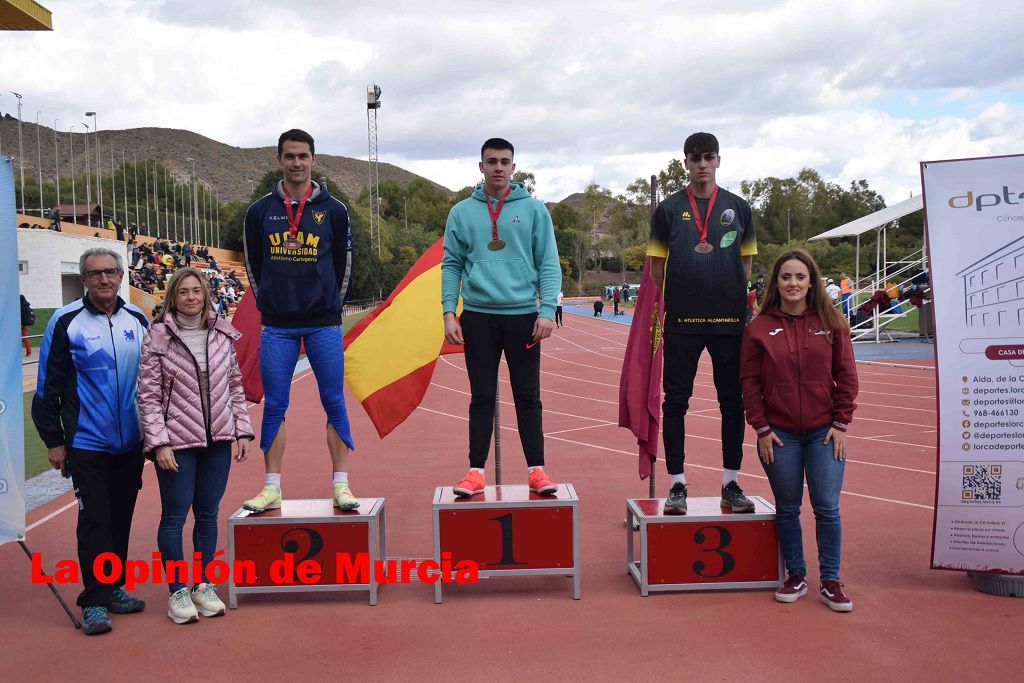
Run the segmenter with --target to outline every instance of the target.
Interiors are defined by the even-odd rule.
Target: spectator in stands
[[[222,317],[226,318],[228,313],[228,307],[226,302],[223,297],[215,296],[213,300],[214,302],[214,307],[217,313]]]
[[[32,349],[30,341],[28,338],[28,328],[34,324],[36,319],[36,315],[30,304],[24,295],[20,295],[20,302],[21,310],[20,314],[21,320],[21,335],[27,357],[32,355]]]
[[[124,230],[123,225],[116,220],[117,219],[112,219],[116,235],[116,239],[119,241],[125,241],[125,234]]]
[[[142,480],[143,456],[136,401],[136,384],[140,347],[148,322],[143,312],[117,295],[124,272],[123,256],[116,251],[100,247],[86,250],[79,260],[80,276],[87,295],[55,311],[48,324],[41,348],[37,388],[32,404],[32,417],[53,467],[71,476],[78,501],[77,535],[79,567],[84,587],[77,600],[83,611],[83,633],[93,635],[111,631],[110,610],[118,615],[141,611],[146,604],[123,590],[124,575],[115,575],[114,581],[101,581],[94,572],[95,559],[105,553],[117,555],[123,568],[127,558],[133,512]]]
[[[759,308],[763,302],[763,299],[765,287],[765,281],[764,274],[759,274],[754,284],[755,289],[757,292],[756,302]]]
[[[899,304],[901,292],[898,286],[893,281],[888,281],[885,288],[886,293],[889,298],[889,306],[885,308],[891,308],[890,313],[901,314],[902,310]]]
[[[847,323],[822,290],[819,268],[811,256],[801,249],[784,252],[776,261],[766,288],[764,310],[745,330],[742,348],[741,373],[746,419],[756,432],[758,452],[776,500],[776,527],[788,577],[775,593],[777,602],[792,603],[808,592],[800,518],[805,478],[815,519],[820,579],[820,598],[835,612],[852,612],[852,604],[840,581],[841,530],[839,503],[847,454],[846,429],[852,420],[858,388],[857,370]]]
[[[220,272],[220,268],[216,261],[214,256],[210,255],[208,259],[208,268],[215,271]]]
[[[61,214],[59,208],[54,208],[52,214],[52,223],[50,227],[53,231],[61,232]]]
[[[746,301],[746,323],[748,326],[758,311],[757,304],[757,300],[758,292],[756,284],[751,284],[748,293]]]
[[[193,550],[201,555],[202,581],[190,589],[179,577],[168,577],[170,594],[168,616],[177,624],[197,622],[199,613],[208,618],[225,614],[225,607],[205,571],[216,553],[219,505],[226,487],[231,461],[232,444],[237,442],[237,463],[246,459],[253,436],[234,345],[241,334],[212,311],[209,293],[198,270],[187,268],[177,271],[168,284],[166,304],[143,342],[138,383],[139,411],[144,433],[144,451],[155,461],[162,508],[157,541],[163,561],[183,561],[182,531],[190,508],[194,514]],[[168,410],[174,410],[181,418],[167,420]]]
[[[852,296],[853,290],[851,281],[845,272],[840,273],[840,299],[843,315],[849,319],[852,314]]]
[[[184,258],[185,267],[191,267],[191,262],[193,257],[193,253],[192,246],[187,240],[182,249],[182,254]]]
[[[833,279],[829,278],[826,283],[826,292],[834,306],[838,306],[841,291],[839,286],[836,285]]]

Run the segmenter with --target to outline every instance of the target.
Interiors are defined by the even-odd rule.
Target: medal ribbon
[[[692,189],[692,185],[688,185],[686,189],[692,213],[692,219],[697,227],[699,239],[701,243],[706,243],[708,229],[707,224],[710,219],[719,188],[716,185],[708,201],[708,207],[706,216],[702,219],[699,212],[694,194]]]
[[[289,229],[289,239],[295,239],[297,235],[298,227],[307,199],[311,196],[312,188],[312,183],[310,183],[300,200],[297,210],[293,214],[292,199],[288,193],[287,187],[282,182],[282,187],[285,197],[285,204]]]
[[[492,240],[498,240],[498,234],[497,223],[501,213],[504,203],[511,193],[511,186],[508,190],[506,194],[498,203],[496,209],[492,208],[491,201],[491,197],[485,186],[484,190],[486,202],[492,225]]]

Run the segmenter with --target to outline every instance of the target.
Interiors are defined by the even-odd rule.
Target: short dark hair
[[[484,156],[484,151],[487,149],[502,150],[509,150],[514,158],[514,147],[510,142],[502,138],[490,138],[484,142],[481,148],[481,160]]]
[[[719,143],[716,137],[710,133],[702,132],[692,133],[685,141],[683,147],[684,155],[689,156],[690,154],[719,153]]]
[[[278,141],[277,150],[278,157],[282,155],[284,141],[290,141],[303,142],[308,144],[311,155],[315,155],[315,147],[313,138],[310,134],[300,129],[291,129],[281,134]]]

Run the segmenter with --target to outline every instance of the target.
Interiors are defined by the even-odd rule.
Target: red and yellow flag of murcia
[[[354,395],[361,403],[382,438],[405,420],[420,403],[429,385],[437,359],[442,354],[463,352],[463,347],[444,342],[444,325],[440,310],[442,240],[438,240],[420,257],[386,300],[349,330],[344,336],[346,381]]]

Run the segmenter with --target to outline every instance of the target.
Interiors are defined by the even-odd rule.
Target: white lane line
[[[606,422],[602,424],[590,425],[582,427],[561,430],[543,433],[545,437],[571,432],[586,430],[606,426],[617,426],[617,423],[611,422]]]
[[[47,515],[26,527],[26,533],[54,518],[60,514],[72,508],[77,506],[77,498],[64,506]]]
[[[933,510],[932,506],[864,494],[843,490],[842,495],[850,496],[929,510]],[[552,440],[615,453],[627,455],[636,458],[638,453],[572,440],[557,436],[550,436]],[[424,407],[421,405],[416,409],[435,414],[462,420],[467,422],[469,418]],[[721,468],[688,463],[688,466],[718,472]],[[741,472],[741,476],[745,476],[767,481],[767,476]],[[514,427],[502,424],[501,428],[514,432],[519,431]],[[660,457],[658,461],[664,461]]]
[[[847,458],[848,462],[890,469],[894,469],[924,474],[935,475],[932,471],[868,461],[863,461]],[[579,429],[590,428],[596,426],[618,426],[616,422],[550,410],[545,408],[544,413],[589,420],[604,423],[600,425],[593,425]],[[699,413],[703,411],[687,412],[688,415],[720,422],[721,418],[719,414],[705,415]],[[864,437],[848,435],[848,439],[866,440],[884,443],[903,443],[888,441],[875,437]],[[708,437],[691,433],[686,437],[695,439],[720,443],[720,438]],[[465,395],[471,395],[468,392],[443,385],[435,382],[430,383],[434,386]],[[756,444],[744,442],[742,446],[756,451]],[[504,405],[514,406],[514,403],[506,401],[498,401]],[[587,397],[577,397],[588,400],[600,400]]]

